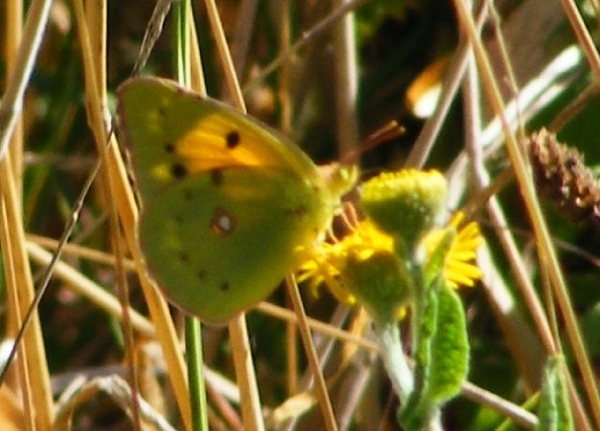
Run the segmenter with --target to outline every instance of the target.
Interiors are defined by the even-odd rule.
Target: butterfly
[[[356,177],[356,168],[338,166],[326,176],[300,148],[280,133],[227,105],[191,92],[171,81],[155,78],[132,78],[121,85],[117,92],[117,116],[119,133],[131,155],[141,209],[136,235],[148,272],[171,302],[185,311],[208,323],[222,323],[267,297],[297,264],[302,251],[320,239],[340,206],[341,196],[352,187]]]

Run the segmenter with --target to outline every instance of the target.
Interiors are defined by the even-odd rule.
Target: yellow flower
[[[325,284],[340,302],[348,304],[361,303],[371,314],[373,309],[380,313],[385,309],[385,313],[402,314],[411,297],[413,285],[407,263],[402,261],[396,253],[393,238],[380,230],[368,219],[358,224],[354,231],[339,242],[334,244],[323,243],[317,247],[312,258],[304,263],[300,270],[299,281],[307,280],[311,288],[315,293],[319,285]],[[473,263],[476,248],[481,244],[482,240],[477,223],[471,222],[457,230],[464,217],[462,213],[458,211],[445,228],[432,229],[426,233],[420,244],[425,251],[425,259],[433,252],[450,228],[456,231],[443,263],[443,278],[448,287],[472,286],[481,275],[479,268]]]
[[[362,221],[352,232],[337,243],[320,243],[312,255],[301,266],[298,277],[298,281],[308,280],[311,291],[316,295],[318,287],[324,283],[339,302],[351,305],[356,302],[356,297],[345,288],[340,280],[340,276],[346,271],[349,261],[366,261],[377,253],[386,253],[393,254],[393,239],[379,230],[369,221]]]
[[[474,262],[476,255],[476,250],[483,241],[477,223],[471,221],[461,228],[457,229],[464,219],[464,214],[459,211],[451,218],[446,228],[442,229],[434,229],[427,234],[422,241],[422,245],[426,248],[427,252],[431,253],[448,229],[455,229],[456,233],[445,259],[443,269],[443,276],[447,286],[455,289],[461,286],[473,287],[475,281],[481,278],[481,271]]]

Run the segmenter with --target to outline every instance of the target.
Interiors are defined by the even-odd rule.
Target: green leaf
[[[444,402],[456,395],[460,390],[462,384],[466,378],[468,371],[469,348],[464,311],[459,297],[453,290],[444,286],[439,293],[437,326],[432,341],[432,368],[430,386],[430,396],[438,402]]]
[[[415,389],[399,413],[398,419],[400,424],[407,430],[419,430],[438,418],[443,404],[458,393],[468,372],[469,349],[464,312],[460,300],[455,292],[443,285],[441,289],[431,289],[427,302],[421,310],[425,313],[421,320],[420,326],[417,330],[418,334],[415,371]]]

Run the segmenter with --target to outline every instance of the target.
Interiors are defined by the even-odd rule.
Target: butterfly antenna
[[[406,130],[403,126],[399,125],[396,120],[392,120],[379,128],[368,136],[358,145],[357,149],[348,152],[341,158],[340,163],[343,165],[349,165],[355,163],[359,156],[381,144],[392,140],[404,134]]]

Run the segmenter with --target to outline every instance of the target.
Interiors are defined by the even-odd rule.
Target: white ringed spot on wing
[[[221,236],[226,236],[230,235],[233,231],[235,227],[235,221],[233,217],[227,212],[221,208],[216,208],[213,213],[210,223],[210,228],[216,235]]]

